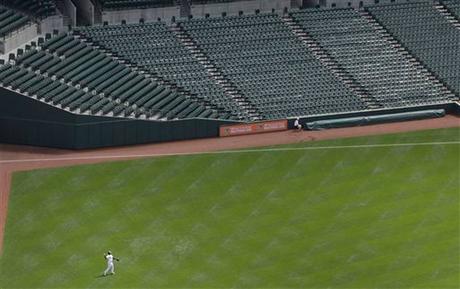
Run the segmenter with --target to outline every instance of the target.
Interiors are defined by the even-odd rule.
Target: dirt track
[[[73,151],[10,145],[0,145],[0,256],[3,243],[3,235],[7,214],[7,209],[12,173],[16,171],[53,167],[57,167],[78,164],[97,163],[117,159],[132,159],[141,156],[150,156],[183,153],[193,153],[273,145],[341,138],[358,136],[373,135],[420,130],[453,127],[460,127],[460,118],[455,116],[447,116],[439,119],[422,120],[347,128],[333,129],[321,131],[288,131],[245,136],[205,139],[126,147],[89,150],[85,151]]]

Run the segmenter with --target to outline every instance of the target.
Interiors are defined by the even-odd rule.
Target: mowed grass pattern
[[[459,204],[460,146],[456,144],[441,145],[327,149],[298,151],[258,152],[167,157],[15,173],[11,195],[3,256],[0,260],[0,288],[357,288],[459,288]],[[392,143],[460,141],[459,128],[421,132],[297,144],[292,147]],[[105,268],[103,253],[109,249],[122,259],[116,266],[116,276],[98,277]]]

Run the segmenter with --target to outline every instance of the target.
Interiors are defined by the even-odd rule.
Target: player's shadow
[[[101,274],[95,277],[97,278],[95,279],[107,277],[111,275],[107,275]]]

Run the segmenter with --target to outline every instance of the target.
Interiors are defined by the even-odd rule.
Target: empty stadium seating
[[[2,37],[13,31],[18,29],[23,26],[29,23],[30,23],[31,19],[28,17],[12,9],[10,9],[6,7],[0,6],[0,37]]]
[[[0,67],[0,82],[3,86],[72,112],[109,116],[166,120],[198,117],[236,120],[273,119],[364,111],[379,108],[394,108],[441,104],[460,99],[452,93],[459,90],[460,46],[459,30],[452,25],[429,3],[378,5],[367,8],[372,14],[409,52],[403,50],[398,43],[358,11],[351,9],[309,9],[293,12],[283,18],[274,13],[225,17],[182,20],[169,26],[165,22],[97,26],[75,28],[73,32],[59,34],[17,56],[16,61]],[[0,8],[0,32],[21,19],[31,19],[6,8]],[[168,1],[129,1],[133,5],[164,5]],[[290,23],[294,23],[307,35],[308,41],[299,35]],[[117,7],[123,7],[124,0],[106,0],[103,4],[116,3]],[[13,2],[21,9],[26,9],[25,2]],[[40,5],[35,8],[46,7],[49,1],[39,1]],[[329,66],[322,55],[333,61],[334,66]],[[258,119],[249,114],[249,108],[257,113]],[[15,20],[8,20],[11,15],[21,15]],[[412,55],[416,56],[423,64],[414,59]],[[29,4],[36,1],[26,0]]]
[[[118,104],[106,98],[92,95],[69,85],[64,84],[58,81],[54,81],[50,78],[39,75],[19,66],[10,65],[0,66],[0,82],[2,86],[11,88],[35,97],[40,100],[51,103],[62,108],[67,108],[71,111],[78,111],[81,113],[89,112],[95,114],[109,107],[113,107],[114,111],[127,109],[122,105]]]
[[[390,40],[384,38],[358,11],[351,9],[335,9],[331,10],[313,9],[292,13],[292,17],[299,23],[306,33],[310,36],[347,72],[359,83],[364,87],[373,98],[387,108],[396,107],[414,106],[422,104],[431,104],[449,102],[453,95],[426,71],[411,60],[409,56],[397,49]],[[405,26],[401,22],[399,26]]]
[[[39,18],[43,18],[57,14],[56,13],[56,3],[52,0],[6,0],[2,2],[5,3],[4,4],[24,12],[28,14]]]
[[[266,120],[302,115],[314,115],[366,110],[372,108],[331,72],[289,28],[277,14],[261,14],[257,15],[185,20],[178,23],[179,28],[214,67],[221,71],[225,79],[229,80],[258,111]],[[387,108],[445,103],[452,99],[453,94],[409,56],[393,46],[392,42],[382,37],[370,23],[353,9],[334,9],[330,10],[308,10],[292,13],[293,17],[325,51],[371,95],[379,106]],[[231,113],[232,117],[241,117],[241,109],[209,73],[191,51],[195,46],[187,48],[177,39],[184,34],[174,34],[174,29],[160,23],[121,25],[81,28],[79,32],[97,45],[107,49],[183,89],[192,96]]]
[[[204,67],[180,42],[171,30],[167,27],[165,23],[151,23],[147,24],[136,24],[80,28],[80,33],[89,38],[95,43],[111,50],[124,58],[129,60],[137,65],[146,69],[168,81],[186,90],[188,94],[223,111],[230,112],[233,118],[242,119],[241,110],[239,106],[208,74]]]
[[[126,117],[146,117],[154,119],[171,119],[197,117],[220,118],[218,113],[193,100],[189,99],[170,88],[166,87],[127,67],[115,61],[103,53],[87,45],[71,35],[61,34],[44,43],[40,50],[34,49],[28,51],[16,60],[16,65],[9,65],[2,66],[2,74],[0,74],[0,81],[3,86],[18,90],[57,106],[81,113]]]
[[[300,115],[312,115],[362,110],[367,108],[365,104],[359,97],[355,95],[316,59],[303,43],[290,30],[279,16],[275,14],[255,15],[192,20],[178,23],[190,36],[197,45],[223,73],[259,110],[268,119],[289,117]]]
[[[100,5],[104,9],[121,9],[144,8],[151,8],[169,6],[174,6],[177,2],[174,0],[99,0]]]
[[[442,0],[441,2],[448,10],[451,13],[459,20],[460,20],[460,1],[456,0]]]
[[[413,2],[409,3],[394,5],[379,5],[367,7],[367,9],[377,20],[382,25],[415,56],[448,85],[450,89],[460,95],[460,30],[454,26],[429,2]]]
[[[243,1],[245,0],[192,0],[190,1],[194,4],[206,4],[223,3],[227,3],[232,2]]]

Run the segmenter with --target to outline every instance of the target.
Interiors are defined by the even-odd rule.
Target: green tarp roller
[[[428,110],[408,112],[392,114],[387,114],[371,116],[367,116],[344,118],[329,120],[322,120],[309,122],[305,125],[308,130],[321,130],[331,128],[347,127],[356,126],[360,126],[380,123],[404,121],[422,119],[432,118],[436,118],[445,116],[445,109],[438,109],[436,110]]]

